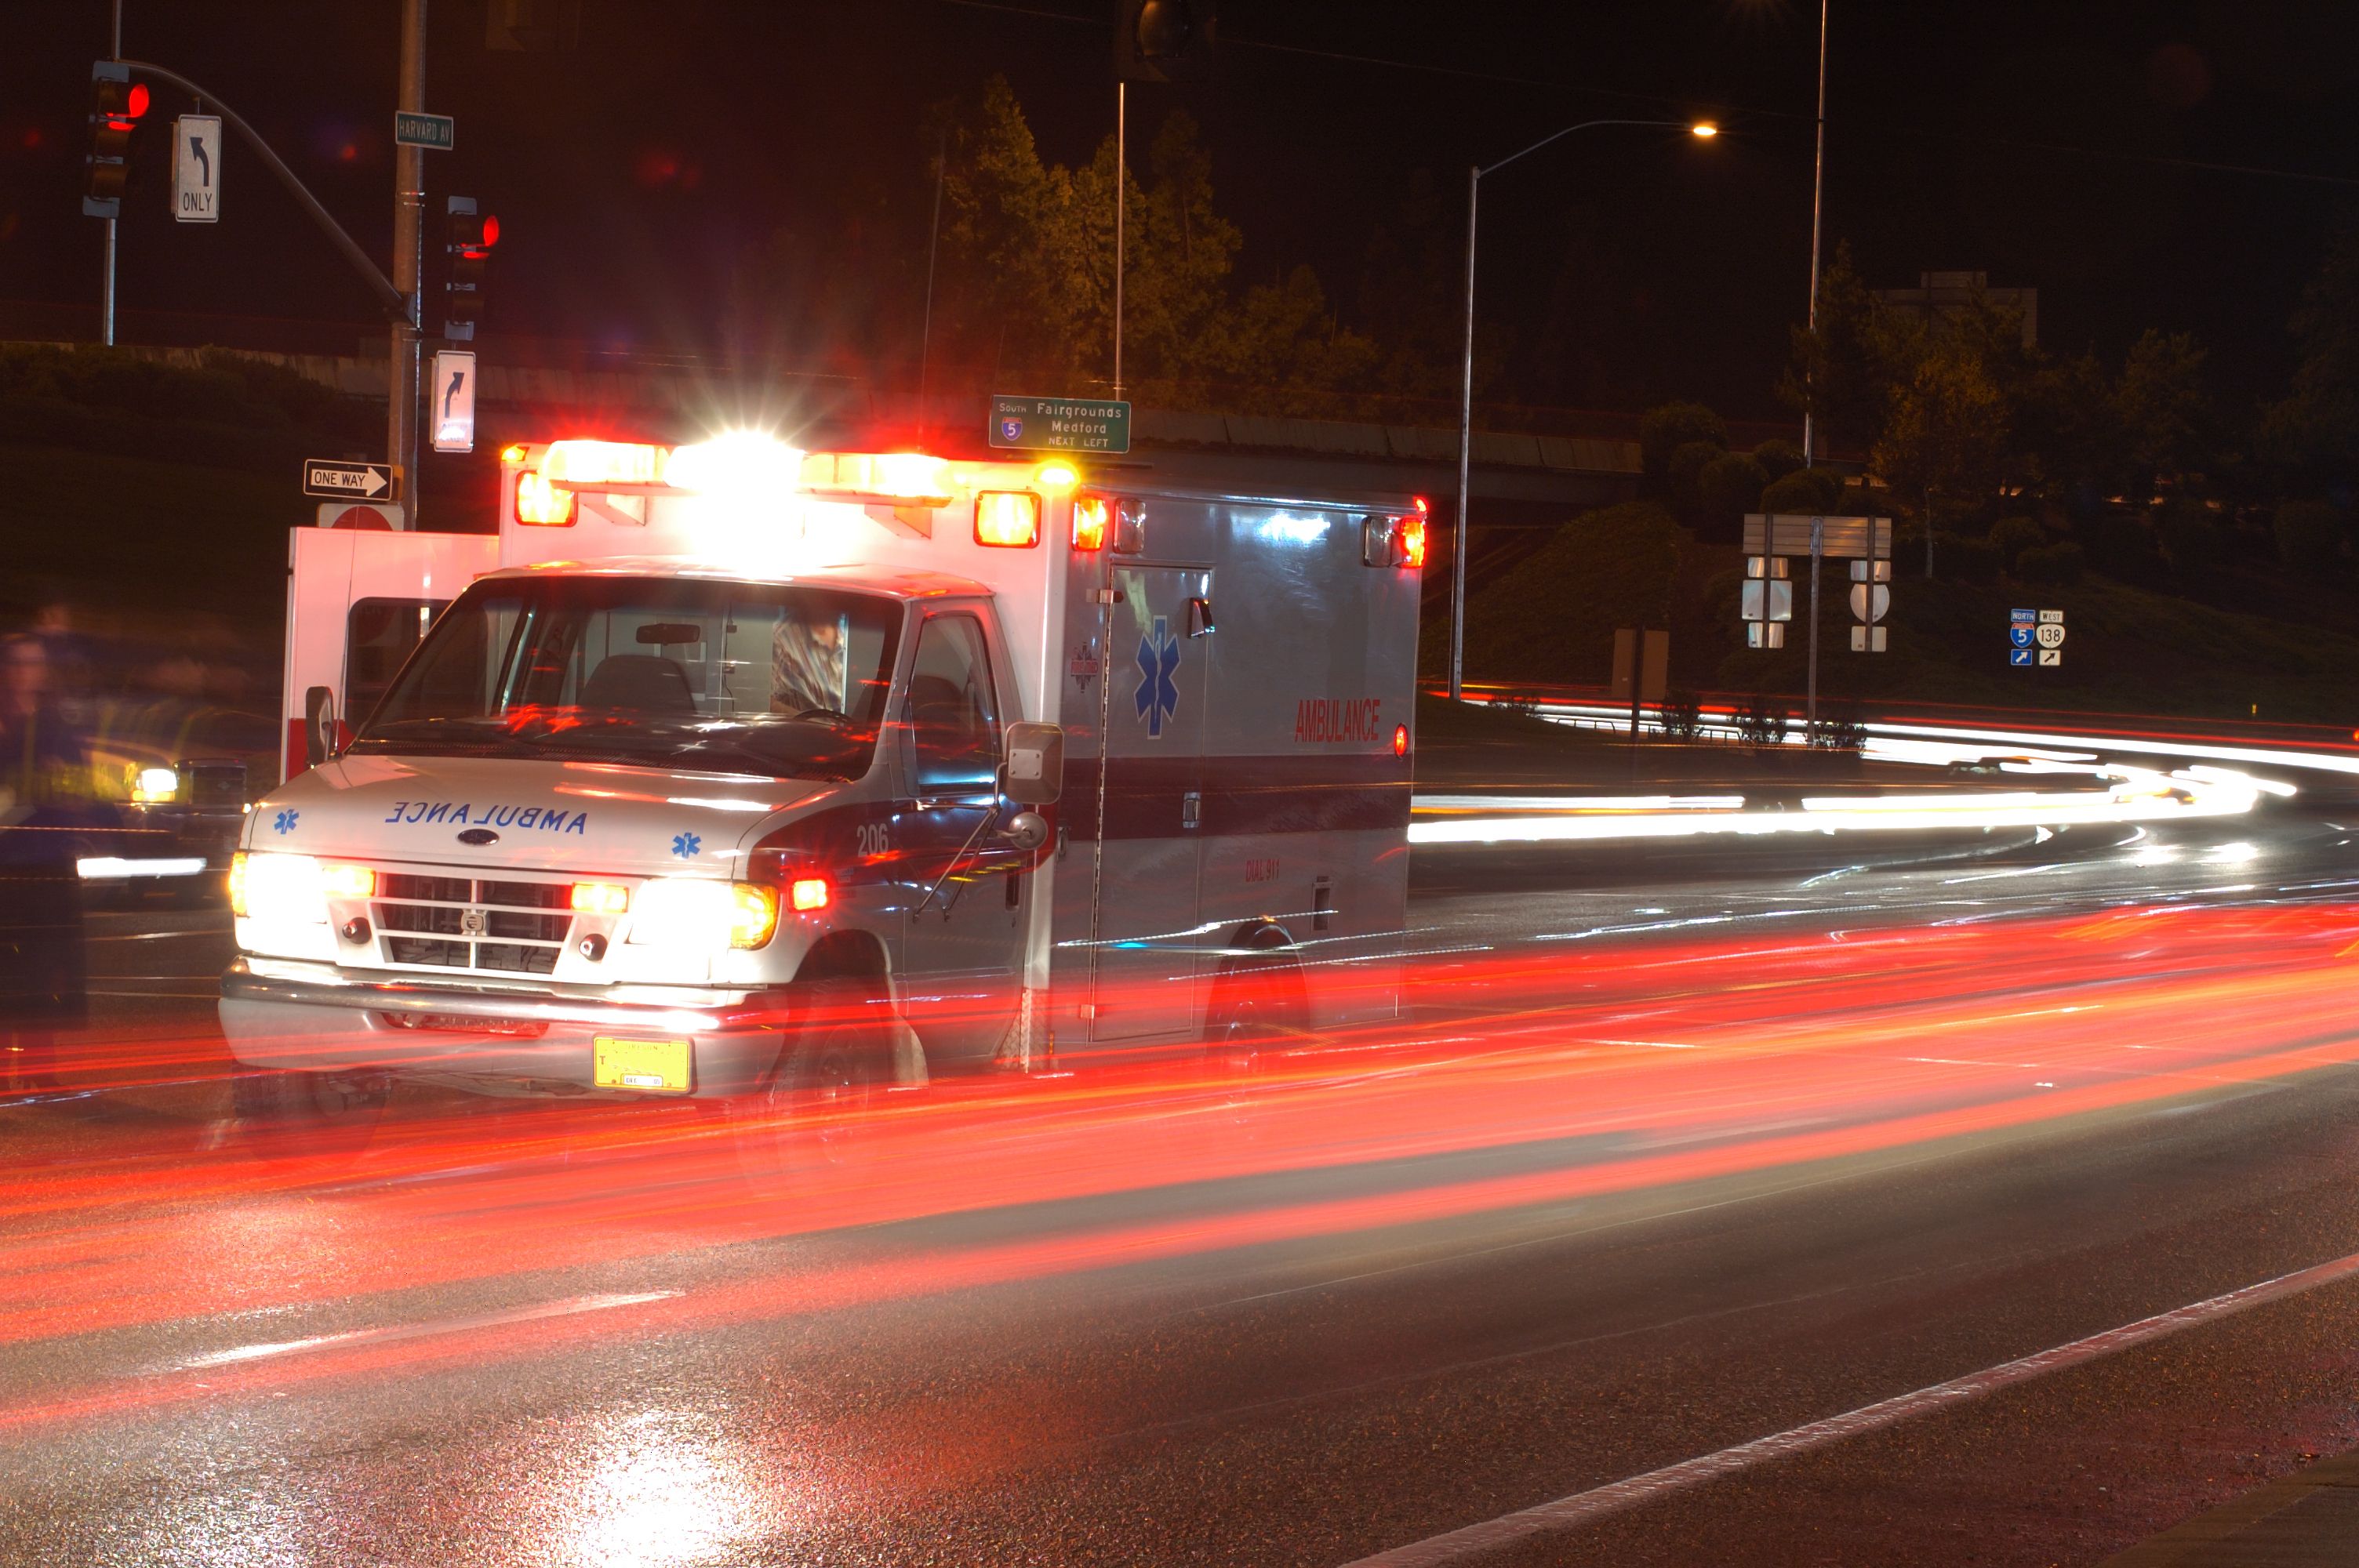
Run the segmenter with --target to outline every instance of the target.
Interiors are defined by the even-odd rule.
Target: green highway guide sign
[[[993,395],[987,433],[990,447],[997,449],[1126,454],[1130,442],[1131,406],[1127,402],[1081,400],[1071,398]]]

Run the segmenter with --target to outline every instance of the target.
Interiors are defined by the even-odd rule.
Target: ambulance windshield
[[[551,576],[477,583],[443,613],[358,734],[353,751],[595,761],[802,778],[853,779],[867,773],[883,719],[902,613],[896,600],[811,588],[690,579]]]

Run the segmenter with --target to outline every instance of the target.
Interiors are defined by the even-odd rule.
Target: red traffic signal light
[[[128,67],[115,60],[93,61],[92,83],[91,150],[86,159],[87,178],[83,207],[85,214],[111,219],[119,216],[120,200],[127,183],[129,145],[135,129],[150,106],[151,97],[147,85],[130,81]]]
[[[446,253],[449,257],[445,287],[443,336],[457,341],[471,341],[484,310],[486,263],[500,236],[500,227],[496,216],[478,211],[473,198],[452,196],[446,200]]]

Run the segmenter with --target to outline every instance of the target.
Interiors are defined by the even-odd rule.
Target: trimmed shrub
[[[1752,456],[1772,481],[1803,470],[1807,465],[1801,449],[1795,443],[1780,438],[1773,438],[1760,443],[1753,451]]]
[[[1668,494],[1675,512],[1690,524],[1696,519],[1700,506],[1699,482],[1703,470],[1724,454],[1723,449],[1710,442],[1691,441],[1680,446],[1670,456],[1667,476]]]
[[[1671,740],[1691,741],[1697,738],[1701,729],[1701,710],[1699,697],[1692,691],[1667,691],[1659,710],[1665,732]]]
[[[2288,567],[2305,573],[2321,574],[2332,571],[2340,563],[2343,528],[2337,510],[2323,501],[2288,501],[2277,508],[2272,525],[2278,557]]]
[[[1826,512],[1829,503],[1826,489],[1810,470],[1795,470],[1792,474],[1786,474],[1771,481],[1763,489],[1758,512]]]
[[[1756,510],[1769,481],[1761,464],[1750,455],[1723,452],[1704,465],[1696,477],[1698,525],[1705,538],[1717,542],[1734,542],[1740,535],[1744,514]]]
[[[1643,415],[1638,430],[1645,477],[1658,487],[1668,481],[1673,454],[1682,446],[1701,440],[1717,449],[1727,449],[1726,425],[1709,406],[1697,403],[1681,401],[1662,405]]]
[[[2002,518],[1991,525],[1986,536],[1990,545],[1996,552],[2005,570],[2016,574],[2021,557],[2027,551],[2045,546],[2048,542],[2047,533],[2035,518],[2017,515]]]

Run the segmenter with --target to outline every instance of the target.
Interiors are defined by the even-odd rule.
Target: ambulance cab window
[[[432,622],[450,600],[379,598],[366,598],[353,602],[348,614],[344,710],[349,716],[364,717],[371,713],[386,690],[399,666],[424,638]]]
[[[869,769],[883,724],[903,611],[897,601],[856,592],[686,577],[554,576],[478,582],[441,614],[355,742],[355,751],[432,751],[599,761],[797,777],[858,778]]]
[[[989,791],[995,783],[999,760],[998,723],[986,643],[978,620],[970,614],[929,615],[919,634],[909,685],[907,717],[911,727],[915,753],[915,794],[923,796]]]

